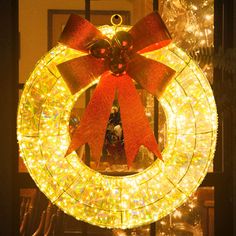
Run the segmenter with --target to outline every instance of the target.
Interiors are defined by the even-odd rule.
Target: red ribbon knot
[[[111,40],[109,39],[99,39],[94,42],[89,46],[89,50],[91,55],[97,58],[100,58],[104,60],[108,63],[110,71],[111,71],[113,75],[118,76],[123,75],[121,74],[126,74],[127,66],[133,53],[132,51],[133,47],[133,42],[132,37],[128,32],[122,31],[120,31],[115,34]]]
[[[68,155],[82,145],[88,143],[90,147],[92,158],[99,163],[102,151],[107,124],[110,114],[115,95],[117,94],[120,107],[121,118],[124,137],[124,146],[128,165],[131,165],[141,145],[145,146],[158,157],[162,159],[154,134],[145,115],[144,109],[132,80],[134,80],[150,93],[155,96],[160,97],[176,71],[161,63],[145,57],[142,53],[159,49],[169,44],[171,40],[170,36],[158,13],[154,12],[139,21],[127,32],[121,31],[117,32],[111,40],[101,33],[96,27],[86,20],[76,15],[71,15],[65,28],[60,38],[60,42],[70,47],[87,53],[87,55],[70,60],[58,65],[59,71],[73,94],[87,86],[96,79],[100,78],[99,82],[77,128],[74,133],[66,155]]]

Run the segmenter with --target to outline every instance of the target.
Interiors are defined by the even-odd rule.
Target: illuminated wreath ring
[[[213,157],[215,149],[217,128],[217,113],[213,95],[210,85],[197,65],[180,49],[173,44],[161,49],[145,54],[150,58],[161,62],[176,70],[176,75],[159,101],[165,111],[167,127],[167,144],[162,154],[165,161],[156,160],[150,167],[135,175],[119,177],[102,175],[86,166],[80,159],[75,152],[65,158],[65,154],[70,142],[70,136],[68,130],[69,119],[71,110],[75,101],[88,88],[83,88],[76,95],[72,96],[55,65],[83,54],[59,44],[55,47],[40,60],[25,86],[21,99],[18,112],[18,138],[21,154],[30,174],[40,189],[48,198],[65,212],[80,220],[103,227],[114,228],[130,228],[154,222],[170,213],[183,203],[197,188],[206,174]],[[114,34],[112,27],[105,26],[99,29],[105,34]]]

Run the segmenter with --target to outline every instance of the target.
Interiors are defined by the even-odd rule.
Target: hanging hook
[[[122,16],[118,14],[115,14],[111,16],[111,20],[110,20],[112,25],[115,26],[115,32],[117,28],[117,27],[121,25],[123,21]],[[115,21],[118,21],[118,23],[115,23]]]

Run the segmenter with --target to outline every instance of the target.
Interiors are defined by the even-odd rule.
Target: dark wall
[[[234,235],[236,235],[236,95],[234,92],[233,102],[233,106],[234,110],[233,111],[233,124],[234,130],[233,128],[234,136],[233,143],[235,144],[234,147],[234,153],[233,155],[234,163],[233,167],[234,166],[233,170],[234,182],[233,186],[234,192],[234,198],[233,196],[234,202]],[[233,46],[235,49],[236,51],[236,0],[234,0],[234,11],[233,22],[234,28],[233,26],[234,35],[234,39]],[[233,77],[234,83],[234,91],[236,91],[236,74],[234,74],[234,79]],[[236,66],[236,57],[235,59],[235,68]]]
[[[17,210],[17,187],[16,183],[17,157],[16,130],[16,118],[17,100],[18,92],[17,90],[18,74],[18,8],[16,0],[1,0],[0,7],[0,92],[1,96],[0,105],[1,116],[0,123],[0,142],[1,146],[0,151],[0,235],[3,236],[18,235],[16,231],[18,229],[17,224],[17,218],[16,214]]]

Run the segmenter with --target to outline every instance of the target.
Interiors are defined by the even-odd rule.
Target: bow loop
[[[108,64],[90,55],[85,55],[87,56],[82,56],[60,64],[58,65],[57,66],[63,78],[66,83],[72,94],[74,94],[83,88],[88,86],[90,84],[96,79],[103,73],[107,70],[109,69]]]
[[[73,14],[69,17],[69,18],[67,23],[60,37],[59,42],[60,42],[74,49],[76,49],[84,52],[88,52],[89,50],[89,46],[91,42],[97,39],[104,39],[108,38],[104,36],[95,26],[85,19],[77,15]]]
[[[144,57],[138,54],[135,54],[135,55],[132,59],[129,64],[129,67],[127,71],[127,74],[131,77],[146,90],[153,95],[158,97],[159,99],[163,93],[167,85],[170,81],[175,73],[176,72],[169,67],[161,63]],[[151,79],[150,77],[151,74]]]
[[[171,37],[169,32],[158,13],[157,12],[153,12],[143,18],[134,25],[129,31],[134,41],[134,46],[133,50],[136,52],[143,53],[141,52],[146,52],[158,49],[167,45],[171,42]]]

